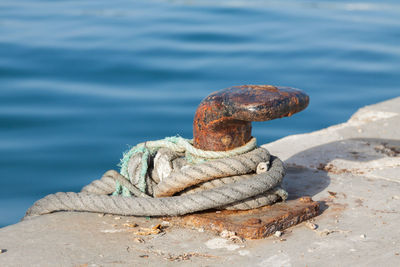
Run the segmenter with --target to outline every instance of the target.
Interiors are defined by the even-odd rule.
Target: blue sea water
[[[201,100],[213,91],[234,85],[251,84],[268,84],[297,87],[306,91],[311,99],[308,109],[292,117],[268,122],[254,123],[253,134],[261,145],[288,135],[307,132],[345,121],[360,107],[400,95],[400,3],[396,1],[370,1],[234,0],[230,1],[192,0],[183,1],[139,0],[56,1],[1,0],[0,5],[0,227],[17,222],[34,201],[48,194],[60,191],[76,191],[109,169],[115,168],[124,150],[139,142],[175,135],[191,138],[193,113]]]

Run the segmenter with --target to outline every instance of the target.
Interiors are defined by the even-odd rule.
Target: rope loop
[[[193,141],[177,136],[155,141],[150,141],[136,145],[124,153],[120,163],[121,168],[120,173],[113,170],[107,171],[101,179],[95,181],[84,187],[80,193],[62,192],[51,194],[37,201],[28,210],[25,217],[35,216],[60,211],[82,211],[97,212],[121,215],[148,216],[173,216],[211,209],[248,210],[271,204],[287,198],[287,192],[280,187],[286,171],[283,162],[278,158],[269,154],[268,150],[256,146],[256,139],[252,138],[248,143],[241,147],[228,151],[204,151],[193,147]]]
[[[155,155],[160,148],[168,148],[174,152],[185,153],[186,160],[191,163],[199,163],[210,160],[230,157],[242,154],[250,151],[256,148],[257,146],[256,138],[253,138],[243,146],[227,151],[207,151],[196,148],[193,145],[193,139],[186,139],[179,136],[174,136],[170,137],[167,137],[163,139],[154,141],[149,141],[136,145],[124,153],[119,165],[121,167],[120,172],[126,179],[132,181],[132,178],[128,171],[128,166],[130,159],[139,153],[142,153],[141,166],[141,170],[139,176],[138,187],[141,192],[146,192],[147,185],[146,182],[146,175],[149,167],[148,165],[150,157]],[[116,184],[116,188],[113,195],[131,196],[130,190],[123,186],[117,180]]]

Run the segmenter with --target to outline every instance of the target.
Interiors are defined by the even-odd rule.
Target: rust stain
[[[319,202],[324,206],[326,207],[324,213],[323,211],[324,216],[326,216],[337,219],[339,218],[345,209],[347,209],[348,205],[347,203],[339,203],[334,201],[338,199],[336,198],[332,198],[331,194],[329,197],[321,199]],[[337,198],[340,194],[343,198],[347,198],[347,196],[343,193],[338,192],[336,196]]]
[[[327,172],[329,173],[338,174],[349,173],[359,175],[365,174],[365,172],[361,170],[356,168],[348,169],[343,169],[339,168],[331,163],[325,164],[320,163],[317,167],[318,170],[322,170]]]

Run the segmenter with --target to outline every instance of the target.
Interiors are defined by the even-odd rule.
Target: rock
[[[280,231],[276,231],[274,235],[277,237],[281,237],[282,236],[282,232]]]

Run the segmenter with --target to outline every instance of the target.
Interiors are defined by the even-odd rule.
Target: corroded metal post
[[[194,146],[203,150],[222,151],[230,150],[245,144],[251,139],[251,121],[266,121],[278,118],[289,116],[306,108],[309,102],[309,97],[303,91],[288,87],[279,87],[268,85],[244,85],[242,86],[235,86],[217,91],[206,97],[200,104],[196,111],[193,124],[193,128]]]
[[[245,144],[251,139],[251,121],[265,121],[288,116],[301,111],[308,106],[309,98],[305,93],[297,89],[286,87],[277,87],[269,85],[245,85],[243,86],[236,86],[215,92],[206,97],[200,104],[196,112],[193,125],[194,146],[203,150],[222,151],[230,150]],[[319,211],[319,203],[313,201],[310,197],[304,196],[298,199],[292,199],[284,202],[249,210],[238,211],[224,210],[219,213],[213,211],[187,215],[175,218],[175,223],[189,227],[201,227],[205,229],[220,231],[226,230],[236,233],[239,237],[254,239],[265,237],[318,215]]]

